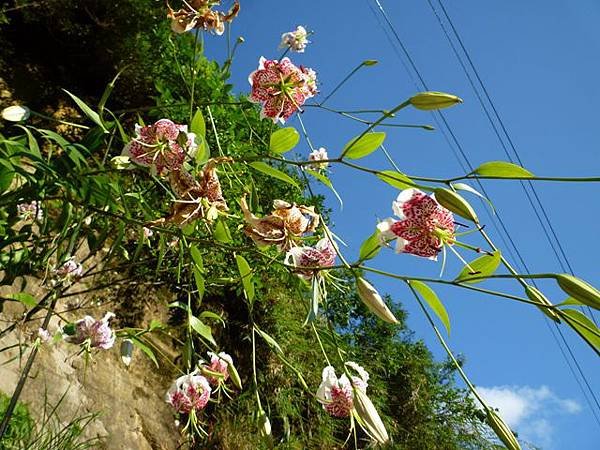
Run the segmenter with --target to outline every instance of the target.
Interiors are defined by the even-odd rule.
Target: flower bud
[[[561,274],[556,275],[556,279],[561,289],[570,296],[584,304],[596,309],[600,309],[600,292],[595,288],[586,282],[568,274]]]
[[[366,393],[359,389],[354,389],[354,404],[355,414],[358,416],[359,422],[370,436],[379,443],[382,444],[389,442],[389,437],[384,425],[376,409]]]
[[[372,66],[378,64],[378,62],[377,60],[369,59],[362,62],[362,65],[367,66]]]
[[[258,419],[260,431],[261,435],[265,437],[271,435],[271,426],[270,421],[264,410],[261,409],[258,414]]]
[[[71,336],[75,335],[76,329],[76,327],[74,323],[67,323],[62,329],[63,333],[69,336]]]
[[[361,277],[357,278],[357,290],[360,298],[367,307],[376,315],[383,320],[389,323],[398,323],[398,321],[389,309],[379,294],[373,286]]]
[[[450,94],[439,92],[430,91],[428,92],[421,92],[410,98],[409,101],[414,108],[421,110],[437,110],[451,107],[459,103],[462,103],[462,99],[456,96]]]
[[[525,290],[527,297],[531,300],[544,305],[552,306],[552,304],[543,294],[540,290],[532,286],[527,286]],[[543,307],[538,307],[542,312],[555,322],[560,323],[559,317],[556,312],[549,308]]]
[[[2,110],[1,116],[5,120],[13,122],[20,122],[28,119],[30,115],[30,109],[24,106],[15,105],[6,108]]]
[[[234,386],[240,390],[244,389],[238,372],[233,363],[227,361],[228,367],[228,371],[230,378],[234,385]]]
[[[521,450],[521,447],[516,438],[514,434],[498,414],[492,409],[488,408],[487,411],[487,421],[498,437],[504,444],[508,450]]]
[[[128,368],[130,364],[132,359],[133,349],[134,348],[133,343],[130,339],[124,339],[121,343],[120,350],[120,354],[122,362],[123,362]]]

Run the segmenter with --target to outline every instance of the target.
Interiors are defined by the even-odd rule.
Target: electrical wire
[[[427,84],[417,67],[414,61],[395,28],[383,6],[379,0],[374,0],[382,16],[390,29],[393,36],[403,52],[405,57],[425,90],[428,90]],[[456,148],[456,150],[445,133],[443,127],[439,127],[448,144],[451,148],[460,165],[464,168],[464,165],[459,157],[460,154],[472,172],[473,167],[469,159],[445,117],[444,114],[438,111],[440,119],[448,131]],[[591,409],[597,422],[600,426],[600,421],[594,407],[573,368],[551,326],[546,322],[551,333],[564,358],[567,363]],[[561,330],[557,326],[557,329],[567,349],[596,404],[598,406],[598,401],[581,367],[572,351]],[[496,212],[496,218],[511,244],[508,248],[514,248],[520,262],[527,273],[529,272],[526,264],[498,211]],[[414,83],[419,88],[418,84],[413,76],[406,63],[391,40],[391,38],[383,24],[378,19],[378,23],[383,29],[391,44]],[[480,180],[477,180],[483,194],[489,198]],[[539,217],[536,209],[534,208],[539,221],[543,223]],[[478,98],[481,97],[475,88],[473,83],[472,85],[476,91]],[[487,111],[488,119],[492,119]],[[439,122],[436,116],[436,122],[439,126]],[[373,10],[369,2],[369,7]],[[547,218],[547,213],[543,215]],[[503,233],[498,233],[502,237]]]

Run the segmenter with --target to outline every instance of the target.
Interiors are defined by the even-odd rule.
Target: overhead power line
[[[381,22],[377,19],[379,24],[382,28],[395,51],[409,75],[417,87],[417,89],[422,89],[419,85],[410,70],[409,65],[418,78],[421,85],[425,90],[429,90],[427,84],[417,67],[414,61],[395,28],[383,6],[379,0],[374,0],[385,22],[388,26],[391,32],[391,36]],[[453,152],[459,163],[464,169],[464,165],[461,157],[472,172],[473,166],[463,148],[442,112],[438,112],[439,118],[433,115],[447,143]],[[576,375],[572,365],[565,353],[553,330],[548,323],[546,318],[546,325],[548,326],[557,345],[569,367],[593,413],[597,423],[600,425],[600,419],[581,382]],[[579,373],[594,400],[595,405],[600,409],[600,405],[581,367],[558,325],[557,329],[568,352],[576,366]],[[497,210],[496,218],[511,245],[506,248],[513,248],[525,272],[529,273],[527,266],[519,250],[511,236],[498,211]],[[474,83],[471,84],[482,104],[490,122],[493,123],[489,114]],[[400,47],[408,63],[406,63],[398,51],[392,40],[392,36]],[[479,179],[477,182],[483,194],[490,198]],[[530,199],[530,203],[538,217],[538,219],[543,226],[543,222],[534,205]],[[468,73],[457,51],[454,52],[466,73]],[[503,144],[503,148],[507,151],[494,123],[494,128],[498,137]],[[545,227],[543,227],[548,239],[552,242]],[[452,142],[444,130],[445,128],[452,139]],[[504,242],[503,233],[498,233]],[[440,127],[440,120],[443,124],[445,127]],[[544,210],[543,214],[547,219],[547,215]],[[490,215],[493,224],[495,219]],[[468,74],[469,81],[472,82],[472,80]],[[430,2],[430,6],[435,10]],[[456,48],[451,44],[454,50]],[[375,14],[377,13],[371,9]],[[439,16],[436,15],[440,21]],[[561,251],[564,253],[564,249]],[[369,7],[371,8],[370,2]]]

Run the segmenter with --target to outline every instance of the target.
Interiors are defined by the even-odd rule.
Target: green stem
[[[420,298],[410,283],[407,280],[407,284],[412,292],[420,307],[434,331],[437,337],[447,354],[449,356],[464,382],[472,393],[486,410],[489,409],[487,405],[477,391],[456,359],[453,353],[447,344],[428,311],[423,304]]]

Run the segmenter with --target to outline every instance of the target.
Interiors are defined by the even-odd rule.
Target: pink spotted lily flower
[[[351,382],[345,374],[338,378],[333,367],[329,365],[323,369],[322,376],[322,381],[317,391],[316,396],[319,402],[323,404],[323,409],[331,415],[340,418],[350,416],[354,408],[354,394],[353,387],[365,393],[368,385],[369,375],[362,367],[353,362],[347,362],[345,365],[354,370],[359,376],[352,376]]]
[[[261,117],[267,117],[276,122],[284,123],[292,114],[300,109],[306,100],[317,94],[316,79],[316,73],[311,68],[298,67],[291,62],[289,58],[284,58],[280,61],[267,59],[260,57],[258,69],[250,74],[249,81],[251,88],[250,101],[262,104]]]
[[[66,325],[63,329],[65,336],[65,341],[75,344],[88,344],[90,348],[110,349],[114,345],[115,339],[115,333],[110,327],[109,322],[116,314],[109,312],[100,320],[96,320],[90,316],[86,316],[73,324]]]
[[[194,133],[189,133],[186,125],[178,125],[168,119],[161,119],[152,125],[142,126],[136,124],[135,129],[136,135],[132,141],[126,145],[122,155],[129,156],[132,161],[140,165],[153,167],[159,175],[163,175],[171,171],[180,170],[187,154],[193,154],[197,148]]]
[[[396,253],[407,253],[435,260],[445,244],[450,245],[454,243],[455,235],[455,227],[453,214],[438,203],[433,196],[428,195],[416,189],[406,189],[400,193],[392,205],[393,212],[400,220],[388,218],[378,224],[379,236],[383,245],[388,245],[392,240],[396,240]]]
[[[58,267],[54,269],[54,281],[59,282],[67,283],[78,280],[82,277],[83,273],[83,268],[81,264],[76,261],[75,257],[71,257]]]
[[[229,364],[233,364],[233,360],[231,356],[225,352],[221,352],[217,354],[213,352],[206,352],[210,358],[210,362],[205,364],[204,366],[208,371],[220,374],[223,376],[221,377],[211,376],[207,376],[209,383],[214,386],[219,385],[220,381],[227,381],[230,375],[229,372]]]
[[[307,38],[308,34],[307,30],[302,26],[297,26],[296,30],[284,33],[281,38],[280,48],[288,48],[293,51],[300,53],[303,53],[310,42]]]
[[[337,253],[335,247],[328,238],[322,238],[314,247],[302,246],[293,247],[286,253],[286,262],[295,266],[295,272],[304,279],[309,280],[314,276],[316,271],[312,270],[303,269],[303,267],[329,267],[334,265]]]
[[[175,380],[166,394],[165,401],[172,406],[177,413],[186,414],[190,414],[192,411],[197,412],[205,408],[210,398],[211,392],[211,388],[208,381],[204,376],[200,375],[195,372],[180,377]]]
[[[23,203],[17,205],[17,212],[19,217],[23,220],[33,220],[40,221],[44,218],[44,213],[40,202],[34,200],[29,203]]]

